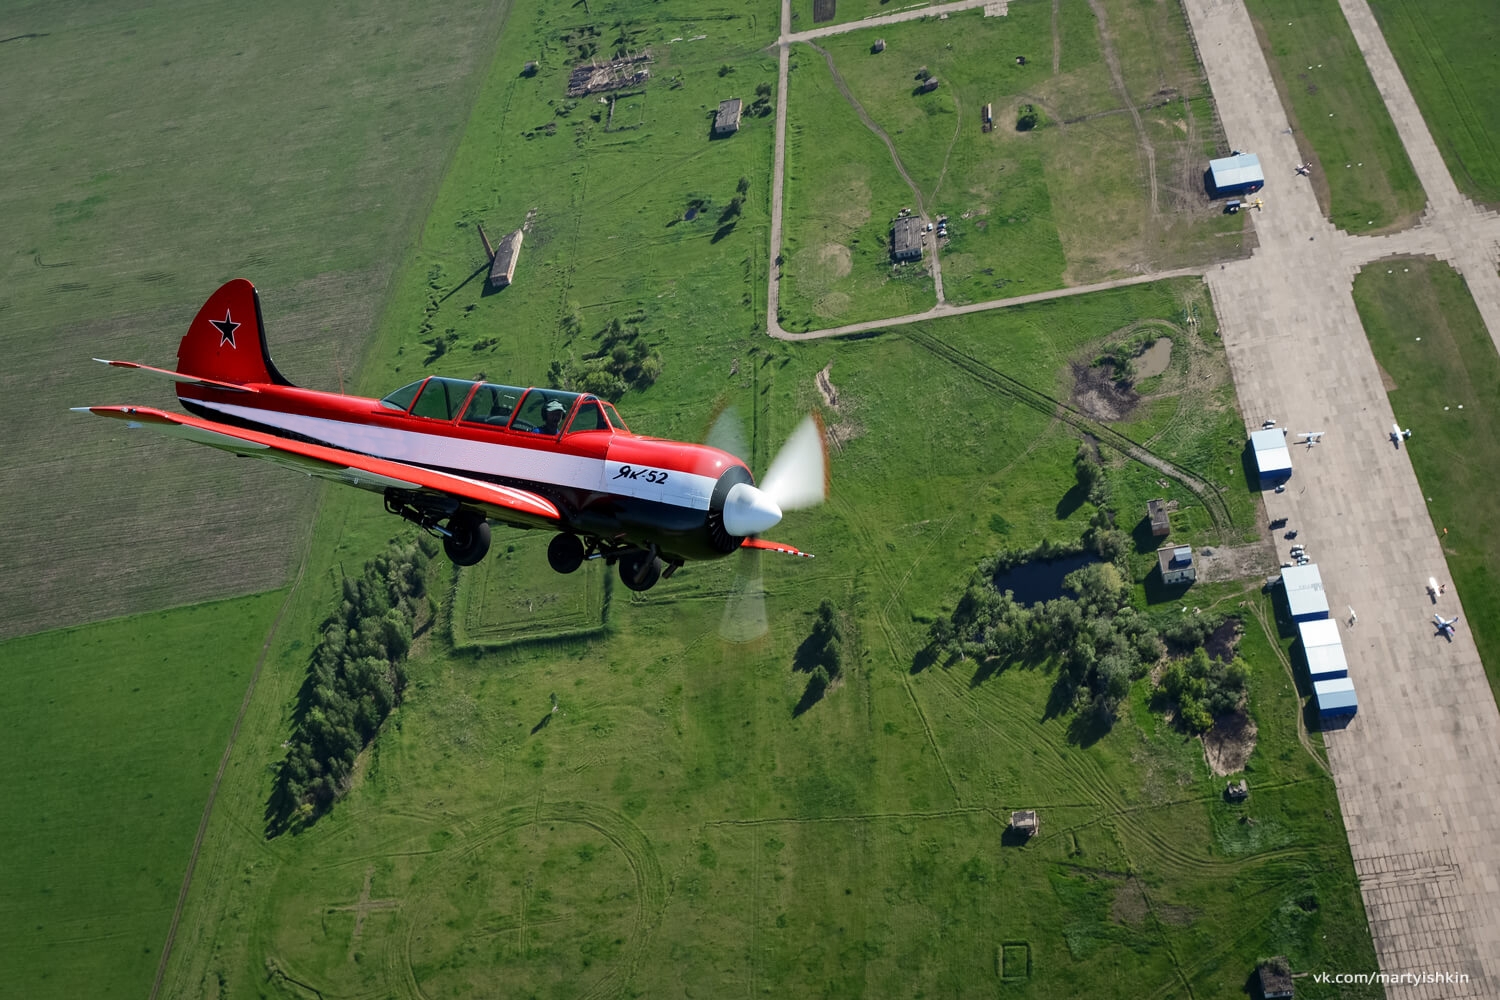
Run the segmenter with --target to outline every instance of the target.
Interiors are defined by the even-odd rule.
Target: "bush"
[[[415,617],[426,604],[425,569],[436,548],[414,541],[405,543],[393,542],[390,551],[367,562],[359,579],[344,578],[340,605],[324,622],[319,643],[311,655],[308,676],[303,685],[286,758],[278,770],[271,806],[273,834],[294,824],[305,825],[327,810],[347,789],[354,762],[400,699],[407,682],[400,662],[411,646]]]

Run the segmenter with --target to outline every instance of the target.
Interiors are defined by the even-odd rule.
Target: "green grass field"
[[[206,799],[247,684],[286,591],[54,631],[0,643],[8,694],[3,743],[9,764],[0,776],[0,792],[8,806],[0,815],[7,860],[0,872],[0,923],[8,944],[0,953],[0,979],[17,997],[140,996],[154,975]]]
[[[890,221],[902,206],[948,216],[949,238],[940,249],[946,300],[962,304],[1233,257],[1243,252],[1243,220],[1214,210],[1203,194],[1201,175],[1206,158],[1222,151],[1206,102],[1207,90],[1176,7],[1106,3],[1107,34],[1088,8],[1064,7],[1056,22],[1046,6],[1018,5],[1002,18],[973,11],[834,36],[794,48],[791,84],[782,322],[789,330],[823,327],[928,307],[933,293],[924,268],[889,264]],[[890,141],[912,187],[902,180],[889,150],[851,104],[851,97]],[[1039,109],[1043,124],[1028,133],[1015,128],[1023,103]],[[940,79],[937,91],[917,94],[919,69]],[[981,110],[992,104],[995,130],[982,131]],[[888,42],[880,54],[869,48],[877,33]]]
[[[273,355],[291,380],[320,389],[352,384],[393,273],[426,216],[509,5],[470,1],[429,11],[381,3],[352,12],[312,11],[282,1],[227,10],[184,3],[101,7],[74,3],[12,5],[3,15],[0,124],[0,201],[11,250],[0,259],[0,342],[10,358],[0,384],[0,421],[8,431],[0,490],[8,510],[28,512],[0,526],[9,571],[0,582],[0,636],[283,586],[301,549],[313,493],[291,482],[269,507],[257,471],[196,455],[66,411],[71,406],[108,402],[176,406],[169,384],[97,366],[90,357],[116,358],[172,367],[178,342],[199,306],[222,281],[242,275],[260,286]]]
[[[1427,199],[1344,16],[1336,5],[1312,5],[1292,0],[1252,0],[1247,5],[1302,155],[1315,166],[1309,180],[1317,193],[1320,206],[1336,226],[1355,235],[1406,227],[1415,221]],[[1291,165],[1264,164],[1268,177],[1283,169],[1291,183]]]
[[[1249,806],[1227,807],[1198,750],[1149,711],[1142,681],[1110,735],[1084,746],[1067,715],[1051,711],[1046,668],[979,678],[965,665],[912,671],[932,618],[952,608],[974,565],[995,550],[1077,539],[1091,512],[1069,500],[1079,433],[1037,398],[1072,399],[1072,366],[1149,329],[1174,339],[1174,360],[1132,416],[1109,427],[1226,490],[1221,526],[1183,495],[1193,539],[1232,539],[1254,522],[1252,494],[1234,489],[1240,429],[1202,282],[1179,280],[835,341],[790,345],[763,338],[772,119],[751,117],[731,140],[707,138],[716,102],[775,81],[772,11],[620,4],[603,14],[574,7],[513,12],[472,102],[470,121],[427,210],[417,246],[394,269],[375,335],[348,377],[350,387],[375,394],[428,373],[542,382],[553,359],[584,355],[611,318],[637,324],[665,360],[661,380],[619,404],[638,432],[700,439],[720,406],[742,413],[758,473],[804,413],[819,408],[835,435],[830,503],[789,517],[776,533],[819,557],[692,565],[643,596],[552,575],[525,533],[498,532],[490,560],[450,592],[451,568],[435,562],[431,584],[444,612],[414,645],[406,700],[360,763],[350,795],[307,831],[266,839],[266,803],[316,633],[347,576],[403,528],[364,493],[327,490],[313,516],[305,565],[233,753],[168,966],[163,996],[720,995],[1104,995],[1122,991],[1199,996],[1237,994],[1258,957],[1285,952],[1299,968],[1367,968],[1374,962],[1332,784],[1296,739],[1297,697],[1266,637],[1246,636],[1260,744],[1247,772],[1254,790]],[[846,674],[819,703],[797,712],[807,679],[791,666],[825,596],[846,618]],[[652,82],[609,105],[563,96],[572,62],[651,47]],[[143,736],[91,736],[93,753],[188,773],[198,753],[217,761],[224,735],[205,731],[186,749],[154,749]],[[493,235],[528,226],[514,285],[484,295],[476,222]],[[178,882],[164,875],[168,904],[116,973],[122,994],[147,988]],[[1126,519],[1157,490],[1155,472],[1111,454],[1108,480]],[[748,642],[725,641],[725,603],[747,590],[765,589],[766,633]],[[75,703],[52,646],[40,646],[33,702]],[[180,677],[201,647],[157,630],[160,676]],[[1042,836],[1018,847],[1003,834],[1010,809],[1041,808]],[[26,966],[6,986],[29,996],[72,996]],[[279,505],[298,480],[259,468],[258,495]],[[244,678],[198,704],[232,720]],[[157,829],[192,838],[195,810]],[[547,638],[508,643],[541,613]],[[828,406],[813,379],[825,367],[839,397]],[[746,179],[742,214],[723,213]],[[216,476],[228,459],[192,456]],[[39,838],[28,813],[16,837]],[[1205,596],[1236,601],[1227,584]]]
[[[1494,92],[1496,81],[1494,44],[1500,25],[1500,10],[1483,0],[1437,4],[1422,3],[1418,0],[1373,0],[1371,7],[1446,164],[1461,193],[1492,209],[1500,205],[1500,112],[1487,95]]]
[[[1429,504],[1434,531],[1439,534],[1451,577],[1463,595],[1465,624],[1471,629],[1493,691],[1500,697],[1500,586],[1495,567],[1500,564],[1500,545],[1491,529],[1500,506],[1487,480],[1500,455],[1500,359],[1462,278],[1443,262],[1420,258],[1368,265],[1355,280],[1354,298],[1374,355],[1388,379],[1388,396],[1398,421],[1415,432],[1407,451]]]

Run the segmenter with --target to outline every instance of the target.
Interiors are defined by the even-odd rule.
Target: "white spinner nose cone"
[[[723,521],[725,529],[733,536],[744,537],[758,534],[776,525],[782,518],[783,514],[779,506],[762,491],[746,483],[740,483],[732,487],[725,499],[723,510]]]

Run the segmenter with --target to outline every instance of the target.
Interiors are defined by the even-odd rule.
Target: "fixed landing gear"
[[[653,546],[652,550],[645,551],[637,550],[621,557],[618,562],[618,569],[621,580],[627,588],[637,592],[646,591],[656,584],[662,576],[663,567],[662,560],[656,555]]]
[[[548,562],[552,569],[563,574],[574,573],[586,560],[603,559],[608,565],[616,565],[622,583],[631,590],[639,592],[648,590],[661,580],[668,578],[682,565],[682,560],[673,558],[662,560],[654,543],[643,549],[617,544],[595,537],[589,539],[586,543],[576,535],[564,532],[554,536],[548,546]]]
[[[444,549],[451,561],[460,566],[475,565],[488,553],[491,543],[491,529],[486,519],[480,513],[462,509],[456,498],[435,496],[392,489],[385,492],[385,506],[387,511],[413,523],[430,534],[442,537]]]
[[[456,516],[449,519],[443,543],[445,552],[454,564],[460,566],[474,565],[481,561],[489,551],[491,540],[491,527],[485,519],[475,516]]]
[[[547,555],[549,564],[557,573],[568,574],[574,572],[581,566],[587,555],[584,543],[574,534],[560,533],[554,536],[548,546]]]

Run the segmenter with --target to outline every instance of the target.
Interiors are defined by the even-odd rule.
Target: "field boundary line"
[[[194,840],[187,866],[148,1000],[156,1000],[164,979],[179,923],[192,883],[196,866],[221,784],[271,646],[303,580],[313,544],[315,532],[309,527],[297,574],[266,636],[212,783]],[[315,523],[322,505],[321,494],[309,523]]]

